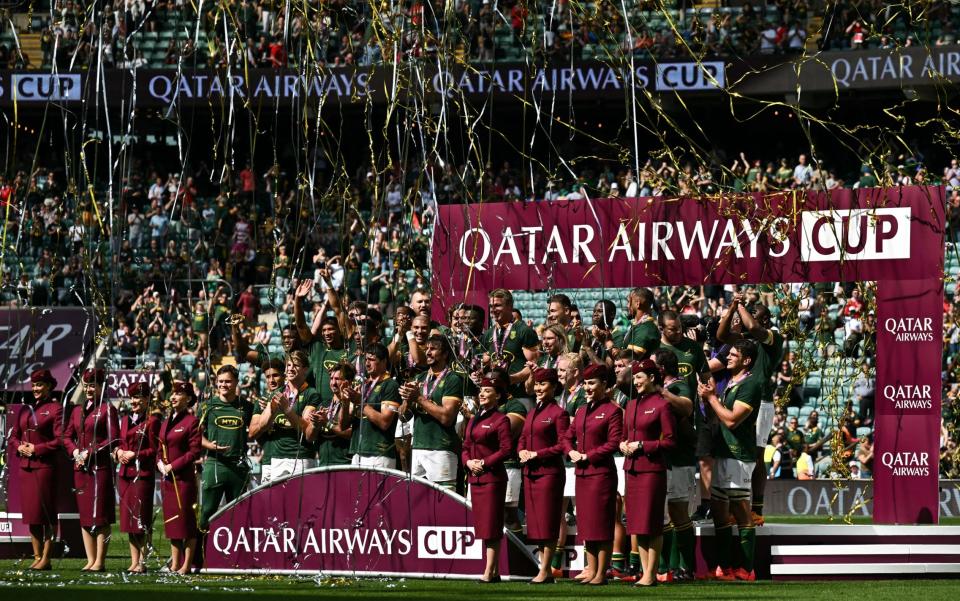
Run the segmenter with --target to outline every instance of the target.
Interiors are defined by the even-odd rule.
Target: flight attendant
[[[150,389],[146,382],[136,382],[129,387],[131,413],[120,420],[120,443],[113,455],[119,465],[118,484],[120,503],[120,531],[128,534],[131,562],[128,572],[141,573],[145,572],[144,554],[147,542],[152,531],[153,514],[154,478],[160,421],[156,416],[149,414]]]
[[[189,410],[197,400],[192,384],[185,382],[176,382],[173,389],[171,414],[163,422],[160,429],[157,466],[163,478],[161,488],[165,534],[171,542],[171,555],[169,570],[182,574],[187,574],[193,561],[194,552],[198,531],[194,505],[197,501],[198,493],[195,465],[201,454],[201,434],[199,421]]]
[[[660,368],[650,358],[632,364],[633,382],[638,396],[628,402],[624,417],[624,436],[619,448],[625,456],[627,533],[637,537],[643,574],[636,586],[650,586],[655,584],[662,541],[664,510],[667,488],[667,463],[665,454],[676,447],[675,431],[676,423],[668,401],[659,393],[664,379]]]
[[[35,570],[51,570],[50,556],[57,517],[55,493],[56,458],[61,446],[62,428],[62,408],[54,398],[53,392],[56,386],[56,381],[48,369],[38,369],[31,373],[32,401],[24,404],[12,426],[9,442],[10,447],[16,449],[20,467],[19,477],[22,506],[22,520],[29,528],[34,560],[28,569]]]
[[[104,571],[112,523],[116,521],[113,453],[119,441],[119,424],[118,413],[104,393],[105,371],[99,368],[83,371],[82,382],[84,395],[79,407],[74,408],[64,434],[64,446],[74,462],[74,480],[81,530],[87,561],[81,571]]]
[[[462,459],[466,469],[474,520],[474,529],[476,537],[484,541],[486,565],[480,583],[500,582],[498,559],[504,524],[504,512],[507,482],[507,476],[503,461],[512,455],[513,447],[509,418],[497,410],[500,402],[506,398],[506,390],[500,379],[487,374],[481,381],[478,395],[479,407],[477,414],[468,423],[463,444]]]
[[[573,463],[576,480],[575,494],[578,535],[584,543],[587,567],[576,577],[584,585],[605,585],[613,538],[616,507],[617,477],[614,456],[622,437],[623,411],[610,399],[610,389],[615,383],[614,374],[603,364],[592,364],[583,372],[586,404],[577,409],[574,419],[564,438],[564,450]]]
[[[559,377],[555,369],[538,368],[533,373],[533,387],[536,403],[532,412],[528,414],[518,441],[519,458],[523,468],[523,482],[527,521],[527,539],[535,542],[540,548],[540,572],[531,580],[530,584],[541,584],[554,582],[551,567],[555,544],[559,535],[565,478],[563,439],[569,426],[570,417],[556,401],[555,396],[560,387]]]

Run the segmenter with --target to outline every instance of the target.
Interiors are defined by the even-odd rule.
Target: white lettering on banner
[[[636,88],[647,88],[650,82],[647,65],[637,66],[633,72],[604,65],[539,69],[533,74],[530,84],[530,91],[560,92],[621,90],[630,86],[630,81]],[[459,93],[474,94],[486,94],[492,92],[512,94],[523,94],[526,90],[526,68],[510,68],[503,70],[484,70],[466,71],[458,74],[445,70],[435,73],[430,80],[430,86],[434,92],[451,97]],[[665,84],[663,89],[710,89],[717,87],[711,83],[705,84],[697,80],[710,81],[711,76],[723,83],[723,62],[703,63],[704,69],[696,63],[679,63],[672,65],[671,80],[676,82],[677,87]]]
[[[0,351],[7,351],[8,358],[23,357],[36,357],[39,350],[40,357],[47,359],[53,357],[53,344],[66,337],[73,330],[69,324],[51,324],[43,331],[32,345],[28,344],[33,332],[31,326],[24,326],[9,336],[4,336],[4,332],[11,331],[11,326],[0,326],[0,336],[3,340],[0,344]]]
[[[931,409],[933,405],[932,400],[932,393],[930,385],[885,385],[882,390],[883,397],[892,404],[895,409]]]
[[[353,529],[308,529],[297,540],[297,530],[288,526],[280,529],[256,527],[242,527],[234,531],[224,526],[215,529],[213,533],[213,544],[215,549],[225,555],[231,555],[242,551],[248,553],[263,553],[271,551],[275,553],[322,554],[335,554],[356,553],[368,555],[405,555],[410,553],[412,546],[411,532],[407,529],[394,530],[357,528]]]
[[[530,234],[530,238],[528,241],[528,264],[532,264],[536,262],[535,253],[538,246],[537,241],[536,234],[544,229],[539,226],[527,226],[521,227],[521,231]]]
[[[626,260],[631,261],[635,261],[632,248],[630,246],[629,238],[625,223],[621,223],[613,244],[611,247],[608,259],[610,262],[614,261],[617,251],[620,251],[624,253]],[[642,261],[642,256],[638,258]]]
[[[940,498],[940,509],[941,517],[953,517],[960,516],[960,488],[954,483],[950,486],[944,486],[941,481]]]
[[[463,263],[469,267],[473,267],[480,271],[485,271],[486,269],[483,265],[487,260],[490,254],[491,240],[489,235],[482,228],[471,228],[465,232],[461,238],[459,246],[459,254]],[[473,238],[473,243],[469,248],[473,251],[469,257],[467,256],[468,243],[474,235],[480,239]],[[476,250],[482,249],[478,257]]]
[[[870,515],[869,500],[866,495],[865,486],[851,482],[846,486],[833,487],[824,485],[822,481],[810,481],[810,484],[799,484],[791,486],[786,491],[786,511],[791,515],[843,515],[853,511],[866,516]]]
[[[851,83],[864,82],[869,82],[887,79],[910,79],[914,77],[911,66],[913,59],[910,55],[905,54],[900,56],[867,56],[851,60],[844,58],[835,59],[831,64],[831,71],[836,81],[843,87],[850,87]]]
[[[582,571],[584,567],[584,548],[582,544],[580,545],[567,545],[562,549],[557,551],[555,557],[559,557],[562,570],[577,571]],[[526,544],[526,548],[534,557],[539,552],[539,546]]]
[[[417,527],[417,556],[421,559],[441,558],[460,559],[483,559],[483,542],[475,536],[473,528],[466,527],[441,527]]]
[[[506,227],[500,231],[498,240],[482,227],[471,227],[459,236],[458,252],[462,265],[482,271],[493,268],[525,265],[530,266],[550,263],[567,264],[595,264],[600,256],[611,262],[621,258],[631,262],[644,261],[648,257],[653,261],[671,261],[681,258],[719,259],[728,256],[756,258],[761,254],[760,240],[768,240],[767,250],[772,257],[782,257],[790,250],[790,239],[782,232],[788,221],[784,218],[777,218],[756,228],[748,221],[718,219],[711,222],[656,221],[651,223],[620,222],[616,232],[606,251],[601,247],[595,226],[588,224],[571,224],[569,231],[557,225]],[[527,244],[525,253],[517,244]],[[647,235],[648,225],[650,230],[649,245]]]
[[[521,264],[521,260],[515,239],[515,235],[509,226],[503,233],[500,247],[497,252],[494,258],[494,264],[500,264],[500,257],[507,253],[512,259],[513,264],[517,265]]]
[[[657,64],[656,82],[656,90],[711,90],[725,87],[725,64],[721,61],[706,61],[698,63],[663,63]]]
[[[784,256],[789,249],[789,239],[786,232],[790,222],[786,217],[776,217],[771,222],[768,228],[768,235],[772,242],[780,245],[780,252],[771,250],[770,257],[777,258]],[[756,255],[756,237],[751,246],[751,256]]]
[[[891,470],[893,476],[929,476],[930,472],[929,453],[921,452],[900,451],[898,452],[885,452],[881,454],[881,464]]]
[[[11,79],[12,87],[12,98],[22,102],[53,101],[76,101],[81,99],[81,76],[77,74],[14,74]]]
[[[107,372],[107,387],[113,398],[127,396],[130,384],[145,382],[152,387],[158,384],[160,380],[160,375],[154,372],[119,372]]]
[[[575,225],[573,228],[573,255],[572,259],[573,263],[579,263],[581,259],[581,251],[583,254],[586,262],[591,263],[597,262],[589,248],[589,244],[594,238],[594,231],[592,227],[585,225]],[[585,239],[581,239],[581,232],[585,232],[587,236]]]
[[[797,487],[790,490],[787,497],[788,509],[791,515],[809,515],[812,504],[812,500],[810,492],[805,487]],[[802,496],[803,506],[799,507],[796,500],[797,496]]]
[[[245,98],[247,89],[252,89],[251,97],[264,99],[310,97],[325,97],[329,95],[340,97],[356,95],[362,97],[368,94],[369,74],[364,72],[342,72],[308,77],[295,74],[273,75],[262,75],[248,82],[242,75],[230,76],[226,92],[227,97]],[[180,76],[154,75],[147,81],[147,89],[150,96],[169,104],[179,97],[190,98],[217,98],[225,96],[224,83],[218,76],[195,73],[186,73]]]
[[[801,260],[809,262],[822,261],[840,261],[886,259],[910,259],[911,231],[910,227],[911,209],[907,207],[894,208],[812,211],[801,212],[801,237],[800,248]]]
[[[76,335],[73,324],[65,323],[53,323],[44,325],[24,325],[0,325],[0,389],[15,384],[23,384],[29,381],[29,376],[32,371],[46,366],[47,362],[55,358],[55,347],[63,354],[62,345],[69,344],[65,339],[72,334]]]
[[[960,78],[960,52],[952,50],[935,52],[923,57],[923,64],[916,73],[913,67],[914,57],[909,54],[883,54],[871,55],[865,52],[865,56],[853,58],[839,57],[830,61],[830,69],[837,83],[844,89],[861,84],[889,81],[919,80],[918,83],[932,79],[943,78],[954,80]]]
[[[907,317],[898,319],[894,318],[888,318],[883,321],[883,326],[886,331],[894,336],[897,342],[934,342],[933,327],[933,319],[928,317],[921,318],[917,317]]]

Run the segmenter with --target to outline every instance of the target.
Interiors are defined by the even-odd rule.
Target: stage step
[[[927,575],[960,575],[960,541],[954,528],[930,526],[912,527],[884,526],[840,528],[814,541],[797,537],[790,540],[790,535],[781,535],[770,548],[770,575],[773,579],[842,578],[857,577],[876,578]],[[873,541],[866,535],[867,531],[872,531]]]
[[[815,579],[826,577],[844,576],[859,577],[886,577],[895,578],[907,575],[935,575],[960,574],[960,564],[956,563],[876,563],[814,564],[771,564],[770,569],[771,576],[775,579],[786,577],[808,577]]]
[[[927,525],[911,526],[883,525],[807,524],[770,524],[756,529],[756,569],[758,578],[770,578],[778,580],[856,579],[880,579],[904,577],[957,577],[960,573],[960,527]],[[698,571],[704,571],[715,565],[716,552],[713,540],[713,527],[707,523],[697,527],[699,546]]]

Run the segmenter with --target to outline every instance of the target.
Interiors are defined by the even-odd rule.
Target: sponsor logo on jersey
[[[224,429],[231,430],[240,429],[243,424],[243,420],[237,416],[218,416],[215,420],[216,427],[217,426]]]

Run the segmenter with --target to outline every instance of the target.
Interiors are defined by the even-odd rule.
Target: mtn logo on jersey
[[[800,259],[805,262],[892,259],[909,259],[911,250],[910,207],[896,208],[808,211],[801,212]]]
[[[240,417],[234,416],[220,416],[215,419],[215,423],[218,427],[229,430],[234,430],[239,429],[243,426],[243,421]]]

